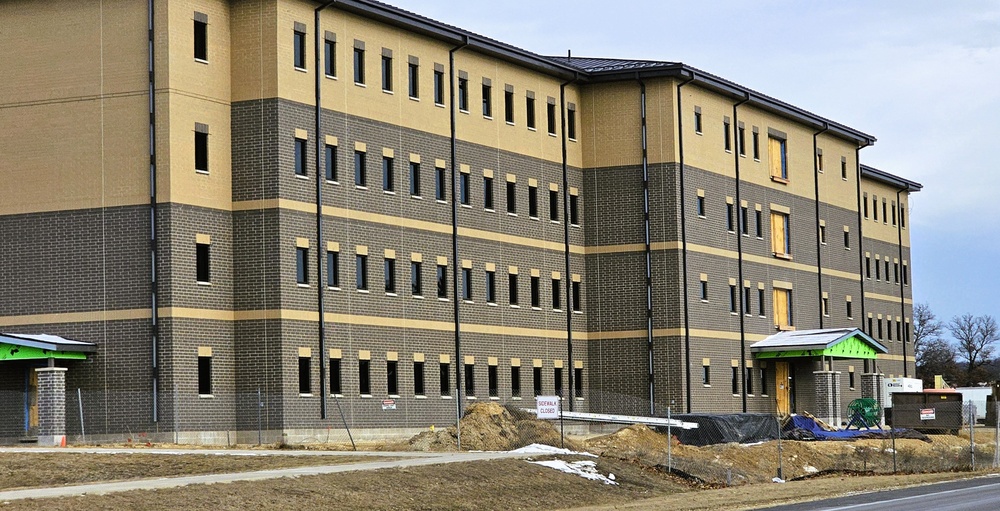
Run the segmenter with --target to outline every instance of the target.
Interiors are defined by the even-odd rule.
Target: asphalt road
[[[811,502],[767,508],[766,511],[966,511],[995,511],[1000,508],[1000,476],[993,475],[985,477],[940,483],[896,490],[868,493]]]

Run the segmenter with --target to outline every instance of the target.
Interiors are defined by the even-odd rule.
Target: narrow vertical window
[[[447,299],[447,266],[439,264],[436,268],[437,297]]]
[[[905,222],[905,214],[906,210],[905,208],[905,204],[901,203],[900,202],[899,209],[899,223],[901,228],[905,228],[906,227]]]
[[[704,196],[698,196],[696,199],[696,214],[700,217],[706,217],[706,201]]]
[[[895,201],[891,201],[891,225],[896,226],[897,224],[897,210],[898,210],[896,206]]]
[[[387,360],[386,367],[387,395],[394,396],[399,394],[398,379],[398,361],[394,360]]]
[[[308,285],[308,248],[300,247],[296,247],[296,261],[297,283],[303,285]]]
[[[724,148],[727,152],[732,150],[731,131],[731,125],[728,117],[726,117],[723,124],[724,134]]]
[[[341,395],[343,391],[342,386],[342,360],[339,356],[330,358],[330,373],[329,377],[330,381],[330,393],[337,396]]]
[[[416,162],[410,162],[409,167],[409,192],[411,196],[417,197],[421,197],[420,172],[420,164]]]
[[[872,278],[871,264],[871,260],[870,255],[866,255],[865,258],[865,270],[867,280]]]
[[[422,296],[422,262],[415,261],[411,263],[411,294],[414,296]]]
[[[695,133],[700,134],[703,132],[703,126],[702,115],[700,107],[695,106],[694,115],[694,129]]]
[[[395,259],[391,258],[384,258],[384,285],[386,293],[396,293],[396,270]]]
[[[298,367],[299,393],[306,395],[311,394],[311,356],[304,356],[300,354],[298,358]]]
[[[730,313],[737,313],[738,304],[737,299],[738,301],[737,295],[738,296],[737,286],[735,284],[731,284],[730,287],[729,299],[730,305]]]
[[[487,83],[483,83],[482,88],[482,112],[484,117],[492,118],[492,89],[491,85]]]
[[[439,365],[439,369],[440,395],[443,397],[451,395],[450,380],[450,364],[442,361]]]
[[[703,364],[702,379],[702,384],[707,386],[711,385],[711,377],[710,366],[706,363]]]
[[[735,217],[734,204],[728,202],[727,206],[726,221],[727,227],[727,231],[735,233],[736,230],[735,225]]]
[[[520,366],[511,366],[511,396],[514,398],[521,398],[521,389]]]
[[[904,261],[902,265],[902,279],[903,285],[908,285],[908,266],[906,262]]]
[[[561,280],[553,277],[552,282],[552,308],[557,311],[562,309],[561,302]]]
[[[356,289],[360,291],[368,291],[368,276],[367,255],[357,254],[356,257]]]
[[[538,219],[538,213],[537,186],[529,186],[528,191],[529,211],[528,213],[530,218]]]
[[[327,251],[327,286],[331,288],[340,288],[340,275],[339,252],[331,250]]]
[[[542,394],[542,367],[533,367],[533,392],[536,397]]]
[[[844,231],[843,235],[844,247],[845,249],[849,249],[851,248],[850,243],[850,233],[846,225]]]
[[[873,220],[877,222],[878,220],[878,201],[877,196],[873,195],[872,198],[872,204]]]
[[[848,319],[854,318],[853,317],[853,311],[852,302],[848,299],[845,303],[846,315]]]
[[[211,283],[210,262],[210,253],[211,245],[208,243],[196,243],[196,281],[202,283]]]
[[[444,106],[444,75],[443,70],[435,69],[434,74],[433,87],[434,101],[435,105]]]
[[[371,370],[370,372],[371,361],[367,359],[358,360],[359,364],[359,376],[358,374],[359,394],[365,396],[369,396],[372,394],[371,385]]]
[[[556,396],[562,397],[564,392],[563,387],[563,368],[559,367],[555,367],[553,371],[554,389]]]
[[[411,57],[408,66],[408,97],[415,99],[419,98],[419,64],[415,57]]]
[[[306,168],[307,166],[306,160],[307,144],[307,140],[296,138],[294,140],[294,171],[296,176],[306,176],[307,172]]]
[[[504,94],[504,102],[505,122],[512,124],[514,123],[514,95],[513,88],[508,86]]]
[[[498,397],[499,393],[498,388],[498,368],[496,364],[488,365],[488,391],[489,397],[494,398]]]
[[[748,207],[742,206],[740,209],[740,219],[741,231],[743,235],[749,235],[749,226],[748,211]]]
[[[793,321],[792,306],[792,290],[775,288],[773,294],[774,319],[776,327],[780,330],[785,330],[794,325]]]
[[[295,27],[296,27],[293,33],[293,47],[294,67],[302,70],[306,69],[306,42],[305,25],[296,22]]]
[[[394,191],[394,159],[390,157],[383,157],[382,166],[382,171],[383,191],[391,192]]]
[[[567,133],[567,137],[571,140],[576,140],[576,115],[575,106],[572,104],[570,104],[567,113],[567,127],[566,125]]]
[[[470,173],[461,172],[459,179],[459,192],[460,204],[467,206],[470,205],[471,198],[470,197]]]
[[[337,159],[337,146],[327,144],[325,147],[325,177],[327,181],[335,182],[339,181]]]
[[[354,171],[355,185],[359,187],[367,187],[366,172],[366,153],[362,151],[355,151],[354,166]]]
[[[573,280],[572,283],[572,287],[571,291],[573,303],[572,304],[572,310],[575,312],[582,312],[581,291],[581,282],[578,280]]]
[[[550,99],[547,105],[547,132],[551,135],[556,135],[556,128],[557,124],[556,113],[556,107],[554,99]]]
[[[512,214],[516,214],[516,183],[508,180],[506,187],[506,205],[507,213]]]
[[[363,47],[359,48],[357,45],[357,41],[353,53],[354,81],[357,84],[365,84],[365,51]]]
[[[748,366],[745,370],[745,377],[744,386],[746,393],[750,395],[754,394],[753,379],[753,368]]]
[[[458,96],[459,110],[464,112],[468,112],[468,79],[459,77],[458,82]]]
[[[570,211],[570,221],[571,225],[575,226],[579,226],[580,222],[579,222],[578,199],[578,195],[573,193],[571,189],[571,193],[569,197],[570,201],[569,207]]]
[[[699,292],[699,296],[701,301],[706,302],[709,300],[709,288],[707,279],[703,278],[700,282]]]
[[[863,195],[863,202],[862,200],[863,208],[863,217],[868,220],[869,216],[868,195],[866,191]]]
[[[445,201],[447,196],[447,183],[446,172],[444,168],[437,167],[435,170],[435,198],[439,201]]]
[[[790,245],[789,215],[787,214],[772,211],[771,216],[771,226],[772,252],[775,256],[787,258],[791,256]]]
[[[770,175],[773,180],[788,181],[787,155],[787,147],[784,139],[773,137],[769,137],[768,142]]]
[[[732,394],[736,395],[739,394],[739,366],[733,366],[732,369],[731,388]]]
[[[755,212],[755,234],[757,238],[763,238],[762,227],[762,211],[758,208]]]
[[[549,197],[550,221],[557,222],[559,221],[559,206],[558,199],[559,195],[558,191],[552,190],[550,188]]]
[[[381,74],[382,90],[389,92],[393,91],[393,59],[391,54],[386,54],[387,50],[383,48],[383,54],[381,58]]]
[[[821,312],[824,317],[829,317],[829,299],[826,295],[821,298]]]
[[[532,130],[536,129],[536,113],[535,100],[534,93],[529,91],[526,97],[526,124],[528,128]]]
[[[509,273],[509,287],[508,291],[509,303],[512,306],[518,306],[518,275],[515,273]]]
[[[195,161],[195,171],[203,173],[209,173],[209,139],[208,126],[197,122],[195,125],[194,151]]]
[[[466,301],[472,301],[473,299],[471,268],[462,268],[461,274],[462,299]]]
[[[475,364],[465,364],[464,367],[465,375],[464,373],[465,383],[465,391],[467,396],[472,397],[476,396],[475,385]]]
[[[486,302],[492,304],[496,304],[496,284],[495,271],[486,270],[486,275],[485,287],[486,297]]]
[[[759,368],[758,372],[760,383],[760,391],[762,395],[767,395],[768,392],[767,387],[767,374],[765,368]]]
[[[738,152],[740,156],[746,156],[745,137],[745,127],[741,121],[738,126],[737,141]]]
[[[841,171],[843,181],[848,179],[848,175],[847,164],[846,158],[842,158],[841,163]]]
[[[530,281],[531,307],[536,309],[540,308],[540,277],[532,275]]]
[[[425,392],[424,360],[413,362],[414,394],[416,396],[424,396],[426,391]]]
[[[201,61],[208,61],[208,56],[207,32],[208,26],[208,19],[206,14],[195,12],[194,15],[193,36],[194,50],[194,59]]]
[[[765,302],[765,292],[763,288],[758,288],[758,315],[761,317],[766,317]]]
[[[211,355],[204,356],[199,354],[198,359],[198,391],[199,395],[208,396],[212,395],[212,359]],[[199,351],[203,351],[203,348],[199,348]],[[208,348],[207,353],[211,353]]]
[[[855,372],[852,367],[849,373],[849,388],[854,390],[855,386]]]
[[[752,142],[753,156],[754,160],[759,161],[760,159],[760,138],[758,128],[754,126],[752,136]]]
[[[574,381],[574,392],[577,399],[583,399],[583,371],[582,367],[576,367],[573,369],[574,373],[573,375]]]
[[[823,159],[823,154],[821,149],[817,149],[816,156],[816,164],[817,170],[820,174],[824,172]]]
[[[327,32],[325,37],[324,46],[324,72],[327,77],[336,77],[336,42],[334,34]]]
[[[822,224],[820,226],[819,224],[819,229],[818,234],[820,243],[825,245],[826,243],[826,226]]]
[[[495,207],[494,200],[494,185],[492,177],[486,176],[484,179],[484,209],[492,211]]]
[[[743,301],[742,305],[743,309],[743,313],[746,315],[752,315],[752,309],[751,305],[752,291],[749,285],[745,285],[743,291]]]

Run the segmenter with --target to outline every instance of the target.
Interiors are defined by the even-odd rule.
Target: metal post
[[[457,445],[458,450],[461,451],[461,430],[460,426],[461,414],[461,406],[457,402],[456,407],[456,423]],[[461,398],[461,392],[460,388],[461,384],[457,382],[456,387],[457,389],[456,396],[459,401]],[[456,358],[456,366],[458,362]],[[457,294],[456,297],[457,300]]]
[[[86,443],[85,433],[84,416],[82,400],[82,395],[81,390],[78,386],[78,404],[80,420],[82,442]]]
[[[775,416],[776,422],[778,438],[778,470],[777,475],[778,479],[784,480],[783,474],[782,455],[781,433],[781,429],[780,418],[776,417]]]
[[[995,438],[994,455],[993,468],[1000,467],[1000,396],[995,396],[995,409],[996,423]]]
[[[258,445],[262,445],[262,416],[261,418],[262,410],[264,405],[262,400],[261,391],[259,386],[257,390],[258,404],[257,408],[258,422]]]
[[[174,442],[175,444],[179,443],[179,417],[180,413],[179,398],[178,386],[175,382],[174,386],[173,399],[174,427]]]
[[[668,405],[667,410],[667,417],[668,421],[667,425],[668,435],[668,444],[667,448],[668,462],[667,464],[668,468],[668,472],[672,472],[672,425],[671,421],[672,419],[671,410],[672,406]]]
[[[563,412],[562,398],[560,395],[559,400],[560,427],[560,437],[561,435],[560,444],[560,448],[565,448],[564,442],[565,438]]]
[[[890,427],[890,432],[892,447],[893,471],[894,475],[897,471],[897,454],[895,438],[894,431],[894,427]]]
[[[975,415],[974,408],[970,402],[969,411],[969,421],[970,443],[971,467],[974,472],[975,470],[975,446],[974,437]]]

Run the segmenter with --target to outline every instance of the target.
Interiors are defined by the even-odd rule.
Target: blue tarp
[[[857,430],[844,430],[832,432],[823,429],[812,419],[808,417],[800,415],[793,415],[785,429],[796,428],[803,429],[809,431],[817,440],[840,439],[851,439],[861,437],[871,438],[876,437],[883,437],[888,438],[890,434],[888,431],[879,429]]]

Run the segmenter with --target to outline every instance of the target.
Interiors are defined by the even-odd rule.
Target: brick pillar
[[[884,375],[879,373],[866,373],[861,376],[862,398],[868,398],[875,399],[879,406],[880,411],[883,411],[887,406],[883,383]]]
[[[830,425],[838,428],[841,420],[840,415],[840,379],[841,373],[834,371],[814,371],[815,404],[815,408],[814,412],[815,416]]]
[[[38,445],[65,445],[66,436],[65,413],[66,396],[65,389],[65,377],[67,368],[54,367],[36,368],[38,379],[38,404],[39,422]]]

